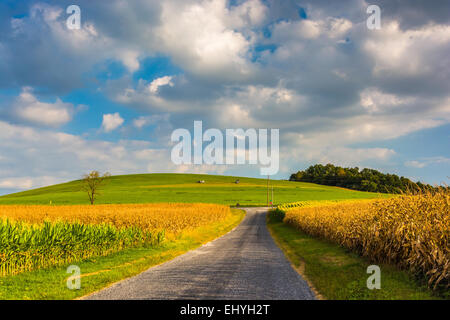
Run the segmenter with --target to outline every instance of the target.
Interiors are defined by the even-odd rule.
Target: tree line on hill
[[[436,188],[428,184],[424,184],[420,182],[414,182],[404,177],[400,177],[394,174],[385,174],[373,169],[365,168],[361,170],[357,167],[353,168],[345,168],[329,164],[325,165],[317,164],[311,166],[305,170],[294,173],[290,176],[290,181],[310,182],[325,185],[343,187],[356,190],[373,192],[388,193],[401,193],[415,191],[434,191]]]

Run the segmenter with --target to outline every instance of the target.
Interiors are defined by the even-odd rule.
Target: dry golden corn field
[[[223,220],[229,216],[231,210],[228,206],[209,204],[175,204],[140,204],[100,205],[46,206],[8,205],[0,206],[0,276],[10,275],[45,267],[61,265],[95,256],[106,255],[129,247],[150,246],[159,245],[167,235],[176,236],[186,230],[206,225]]]
[[[50,206],[42,205],[0,205],[0,218],[7,218],[14,221],[21,221],[29,223],[41,223],[44,221],[53,221],[76,222],[87,224],[92,224],[109,223],[118,228],[127,227],[137,227],[143,230],[150,230],[163,229],[167,232],[172,233],[177,233],[182,231],[187,228],[193,228],[226,218],[230,211],[228,206],[209,204],[156,203],[154,204],[137,204],[89,205]]]
[[[284,222],[290,224],[307,233],[335,242],[366,257],[375,262],[393,264],[426,278],[429,285],[435,289],[440,288],[449,288],[450,276],[450,193],[447,189],[435,194],[408,195],[387,199],[336,203],[308,204],[302,207],[286,208]]]

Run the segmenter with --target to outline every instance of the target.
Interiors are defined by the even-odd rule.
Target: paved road
[[[163,264],[154,267],[136,276],[117,283],[112,286],[84,298],[86,299],[258,299],[315,299],[314,295],[309,288],[307,284],[292,267],[282,252],[274,242],[266,226],[265,220],[266,208],[248,208],[246,216],[240,225],[227,234],[195,250],[191,251]]]

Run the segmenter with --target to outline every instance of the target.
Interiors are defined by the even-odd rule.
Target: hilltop
[[[250,206],[265,205],[267,200],[267,179],[212,175],[186,174],[155,174],[143,174],[121,175],[110,177],[96,203],[102,204],[169,202],[183,202],[192,203],[199,202],[232,205],[240,204]],[[270,180],[270,191],[273,185],[275,204],[305,200],[359,199],[380,197],[381,195],[374,193],[357,191],[336,187],[319,185],[313,183],[278,180]],[[88,197],[81,189],[81,180],[69,182],[7,195],[0,197],[0,204],[53,204],[57,205],[82,204],[88,204]],[[202,179],[206,183],[197,183]],[[239,179],[239,184],[234,182]]]

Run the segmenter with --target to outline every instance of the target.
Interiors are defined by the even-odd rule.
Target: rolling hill
[[[267,201],[267,179],[212,175],[184,174],[135,174],[129,175],[112,176],[102,190],[102,194],[96,202],[98,204],[170,202],[187,202],[192,203],[199,202],[232,205],[258,206],[265,205]],[[270,191],[273,185],[275,204],[305,200],[361,199],[387,196],[374,193],[356,191],[334,187],[302,182],[295,182],[280,180],[270,180]],[[81,180],[69,182],[7,195],[0,197],[0,204],[53,204],[57,205],[88,204],[88,197],[81,189]],[[205,180],[204,184],[196,183],[200,180]],[[239,178],[239,184],[234,183]]]

